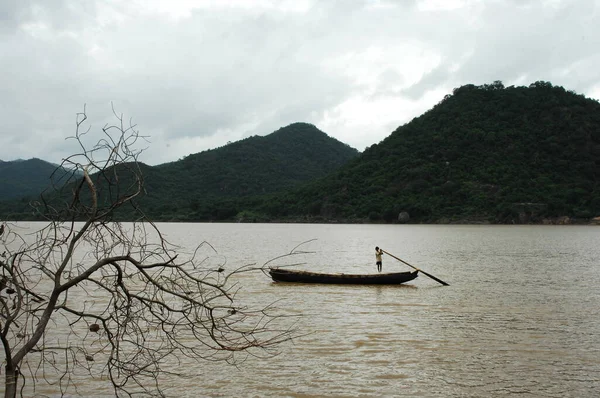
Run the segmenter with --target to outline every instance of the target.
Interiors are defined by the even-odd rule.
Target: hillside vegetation
[[[558,217],[586,219],[600,215],[600,103],[546,82],[537,82],[527,87],[504,87],[501,82],[481,86],[467,85],[456,89],[435,107],[396,130],[382,142],[369,148],[358,158],[328,177],[293,192],[260,200],[231,204],[241,211],[252,211],[261,219],[279,219],[396,222],[401,212],[406,212],[412,222],[493,222],[502,223],[555,222]]]
[[[145,184],[147,193],[140,201],[148,213],[160,219],[220,219],[233,217],[237,214],[227,206],[222,206],[223,199],[246,197],[284,191],[326,175],[359,155],[357,150],[332,138],[312,125],[305,123],[294,123],[265,136],[254,136],[214,149],[191,155],[179,161],[148,168],[145,172]]]
[[[326,175],[359,155],[357,150],[329,136],[312,125],[305,123],[294,123],[265,136],[255,136],[214,149],[190,155],[179,161],[155,166],[138,164],[144,177],[145,194],[137,200],[146,213],[158,220],[227,219],[237,215],[229,206],[221,205],[224,199],[245,197],[284,191]],[[0,214],[6,214],[13,218],[23,217],[30,218],[26,202],[0,204]],[[120,174],[118,180],[121,187],[127,187],[131,182],[128,174]],[[118,217],[128,219],[127,210],[122,210]],[[110,187],[97,187],[110,195]],[[127,165],[121,165],[123,173],[128,169]],[[49,196],[46,200],[56,200]]]
[[[600,215],[600,106],[598,102],[546,82],[536,82],[527,87],[505,87],[498,81],[480,86],[468,85],[457,88],[429,111],[397,129],[381,142],[370,147],[361,154],[308,124],[295,123],[264,137],[252,137],[212,150],[189,156],[179,161],[153,167],[142,165],[147,194],[138,202],[152,219],[165,221],[404,222],[442,223],[452,222],[537,223],[585,222]],[[0,214],[26,218],[24,204],[0,205]],[[116,217],[128,220],[129,214],[119,213]]]
[[[9,161],[0,161],[0,200],[6,200],[37,196],[44,190],[52,187],[53,183],[58,185],[65,182],[61,179],[65,173],[58,170],[56,165],[50,163],[36,158],[27,160]]]

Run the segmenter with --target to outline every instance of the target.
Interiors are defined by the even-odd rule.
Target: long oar
[[[449,286],[449,284],[424,271],[408,263],[397,257],[386,251],[382,250],[383,253],[385,253],[390,256],[407,265],[422,273],[436,281],[441,284],[445,286]]]

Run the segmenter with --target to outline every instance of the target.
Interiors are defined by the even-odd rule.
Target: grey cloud
[[[431,71],[425,74],[420,80],[420,81],[404,90],[401,90],[400,94],[415,100],[422,98],[426,93],[446,83],[451,76],[451,72],[448,70],[448,66],[445,63],[436,67]]]
[[[103,124],[113,121],[109,102],[113,102],[117,111],[137,122],[142,133],[159,135],[164,144],[201,137],[226,141],[248,135],[265,134],[298,120],[318,124],[324,114],[353,97],[383,98],[396,97],[413,102],[422,100],[430,90],[451,89],[465,83],[480,84],[502,79],[507,85],[519,80],[548,80],[582,92],[600,83],[599,61],[600,35],[596,26],[600,1],[525,2],[469,1],[464,9],[420,12],[416,1],[351,1],[313,2],[307,13],[228,8],[198,8],[185,18],[172,20],[158,14],[138,12],[133,2],[11,0],[0,3],[0,39],[0,117],[4,122],[0,135],[0,159],[35,156],[54,161],[73,150],[63,138],[73,133],[75,115],[86,103],[92,128],[89,139],[98,138]],[[438,64],[410,87],[409,71],[421,68],[406,61],[382,66],[361,57],[371,48],[378,48],[403,60],[398,48],[418,49],[424,56],[440,60]],[[366,87],[347,73],[354,65],[327,66],[340,57],[365,64],[364,72],[374,79],[374,87]],[[152,163],[174,160],[190,153],[167,153],[161,149],[153,151]],[[381,137],[390,133],[399,123],[397,118],[373,127]],[[43,22],[44,28],[35,36],[22,27],[28,22]],[[25,140],[10,138],[25,132],[30,137]],[[215,137],[216,132],[232,132],[232,136]],[[185,147],[191,151],[209,149]]]
[[[21,21],[24,19],[27,8],[22,7],[23,2],[16,0],[7,0],[7,1],[0,3],[0,34],[6,33],[14,31]]]
[[[302,46],[301,33],[284,31],[288,22],[266,22],[260,17],[256,24],[242,19],[226,24],[216,24],[210,20],[215,17],[197,13],[184,27],[167,33],[170,38],[182,44],[177,48],[169,48],[170,42],[161,42],[152,32],[144,39],[154,41],[153,54],[145,54],[143,62],[148,65],[156,64],[153,68],[125,76],[118,76],[113,80],[122,82],[122,87],[116,87],[117,97],[129,99],[134,105],[135,113],[154,126],[164,128],[169,136],[198,135],[199,131],[187,130],[196,124],[205,125],[201,134],[211,134],[211,129],[234,128],[253,115],[264,115],[275,114],[295,104],[306,104],[302,107],[313,109],[337,102],[344,93],[348,82],[342,77],[329,75],[319,67],[320,60],[312,58]],[[129,54],[127,49],[133,47],[130,43],[122,42],[118,47],[110,49],[116,58],[135,67],[137,54]],[[138,37],[145,31],[145,27],[133,26],[126,36]],[[171,60],[164,66],[161,62],[165,57]],[[185,128],[172,128],[178,125],[190,126]],[[190,42],[183,42],[187,35]],[[191,26],[201,26],[197,30]]]
[[[481,84],[501,80],[508,84],[521,80],[532,82],[538,80],[547,80],[583,91],[600,78],[600,71],[591,66],[600,54],[596,22],[600,2],[596,1],[585,3],[570,1],[557,2],[555,6],[543,7],[544,3],[539,1],[530,1],[515,7],[508,2],[482,2],[482,11],[471,24],[465,24],[452,31],[448,31],[445,38],[439,37],[427,43],[436,46],[444,60],[433,70],[425,74],[420,81],[401,92],[410,98],[417,99],[436,87],[452,88],[468,83]],[[585,73],[577,73],[581,68],[585,68]],[[569,69],[572,73],[566,74]]]
[[[14,33],[21,24],[33,22],[37,23],[42,22],[48,25],[53,29],[62,31],[72,29],[78,29],[87,25],[95,18],[96,12],[96,3],[92,0],[3,0],[0,4],[0,33]]]

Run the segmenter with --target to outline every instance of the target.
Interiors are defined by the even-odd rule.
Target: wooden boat
[[[368,274],[333,274],[309,272],[305,271],[292,270],[277,268],[269,268],[269,274],[275,282],[317,283],[326,284],[339,284],[392,285],[401,284],[415,279],[420,271],[392,273]]]

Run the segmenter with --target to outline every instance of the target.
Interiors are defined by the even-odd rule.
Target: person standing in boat
[[[382,270],[382,260],[383,250],[378,247],[375,248],[376,252],[376,263],[378,272],[381,272]]]

